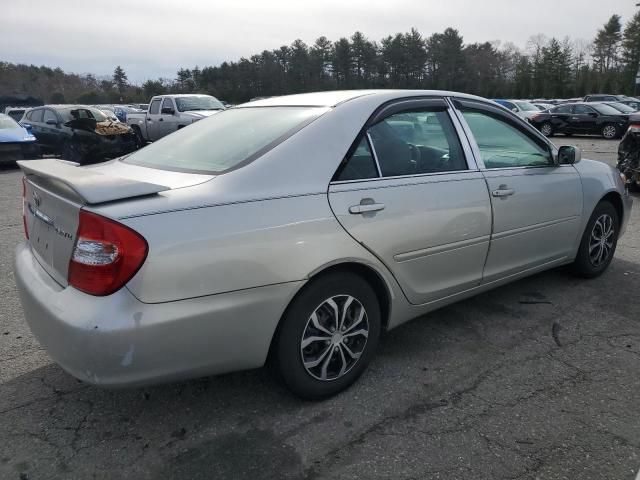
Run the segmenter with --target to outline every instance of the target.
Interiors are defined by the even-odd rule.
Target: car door
[[[570,120],[573,111],[573,107],[570,105],[561,105],[550,110],[551,118],[551,122],[553,126],[553,131],[562,133],[564,132],[571,133]]]
[[[573,113],[570,117],[571,130],[576,133],[593,133],[597,128],[597,122],[598,114],[591,106],[578,104],[573,106]]]
[[[44,131],[42,123],[43,119],[43,109],[39,108],[37,109],[33,109],[28,115],[28,125],[31,125],[33,134],[36,138],[38,144],[45,147],[49,146],[46,142],[46,135]]]
[[[337,218],[349,234],[380,259],[390,270],[398,281],[408,300],[414,304],[424,304],[479,285],[488,249],[491,224],[490,200],[484,179],[474,163],[468,144],[459,138],[459,126],[444,98],[395,102],[385,107],[370,120],[354,143],[330,185],[328,194],[331,207]]]
[[[160,130],[161,124],[159,120],[161,116],[160,113],[160,105],[163,98],[154,98],[149,105],[149,109],[146,115],[146,123],[148,139],[151,141],[155,141],[161,137]]]
[[[165,136],[177,130],[178,121],[178,117],[175,115],[176,111],[173,99],[169,97],[165,97],[162,101],[158,127],[159,138]]]
[[[43,143],[45,143],[55,150],[60,146],[60,134],[61,126],[60,121],[56,113],[52,110],[47,108],[43,112],[42,124],[40,128]]]
[[[562,263],[567,259],[579,234],[582,205],[582,184],[576,169],[571,165],[558,165],[551,145],[533,129],[496,108],[483,103],[467,100],[456,101],[461,119],[470,133],[472,148],[491,194],[493,218],[493,226],[490,249],[483,275],[483,282],[487,283],[538,267]]]

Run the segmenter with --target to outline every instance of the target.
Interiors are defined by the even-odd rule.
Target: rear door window
[[[467,170],[467,165],[463,150],[452,122],[447,111],[414,111],[398,113],[390,116],[370,127],[369,132],[375,153],[377,157],[382,176],[386,177]]]
[[[152,101],[149,108],[149,114],[158,114],[160,110],[160,105],[161,99],[156,99]]]
[[[42,109],[38,109],[31,112],[30,120],[34,122],[42,122],[43,118],[43,111]]]
[[[162,110],[166,109],[164,108],[174,109],[173,100],[172,102],[171,98],[165,98],[162,103]]]
[[[43,123],[44,121],[45,123],[50,120],[52,120],[56,122],[57,123],[58,122],[58,118],[57,117],[53,111],[48,109],[44,111]]]
[[[367,179],[376,178],[379,176],[375,160],[366,135],[363,135],[361,140],[354,151],[344,163],[340,170],[338,171],[334,180],[339,181],[345,181]]]

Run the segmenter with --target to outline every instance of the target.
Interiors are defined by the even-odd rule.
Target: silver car
[[[372,358],[381,332],[455,301],[544,270],[568,264],[579,276],[595,277],[607,268],[629,217],[631,201],[617,172],[603,163],[582,159],[577,147],[554,145],[514,114],[484,99],[454,92],[385,90],[327,92],[271,98],[241,105],[194,124],[128,156],[85,168],[54,159],[19,162],[24,174],[24,222],[27,239],[16,248],[15,276],[26,318],[34,334],[56,362],[78,379],[101,386],[128,386],[164,382],[274,364],[288,387],[301,397],[322,399],[353,384]]]

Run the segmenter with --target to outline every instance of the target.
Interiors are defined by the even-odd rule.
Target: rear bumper
[[[71,287],[63,288],[46,273],[35,258],[28,243],[24,242],[16,248],[15,277],[26,320],[35,336],[53,359],[72,375],[88,383],[112,387],[145,385],[259,367],[264,364],[273,334],[284,309],[300,286],[300,281],[166,303],[146,304],[139,301],[125,288],[107,297],[96,297],[85,294]]]

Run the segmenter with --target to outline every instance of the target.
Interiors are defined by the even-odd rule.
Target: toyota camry
[[[629,217],[631,201],[617,172],[604,163],[582,159],[578,147],[554,145],[521,118],[488,100],[454,92],[384,90],[311,93],[259,100],[239,106],[192,125],[127,156],[85,168],[61,160],[22,161],[25,240],[16,248],[15,275],[27,323],[52,358],[74,377],[100,386],[135,386],[273,365],[284,383],[298,396],[317,399],[335,394],[354,382],[372,359],[381,333],[437,308],[543,270],[566,265],[581,277],[596,277],[607,269]]]

